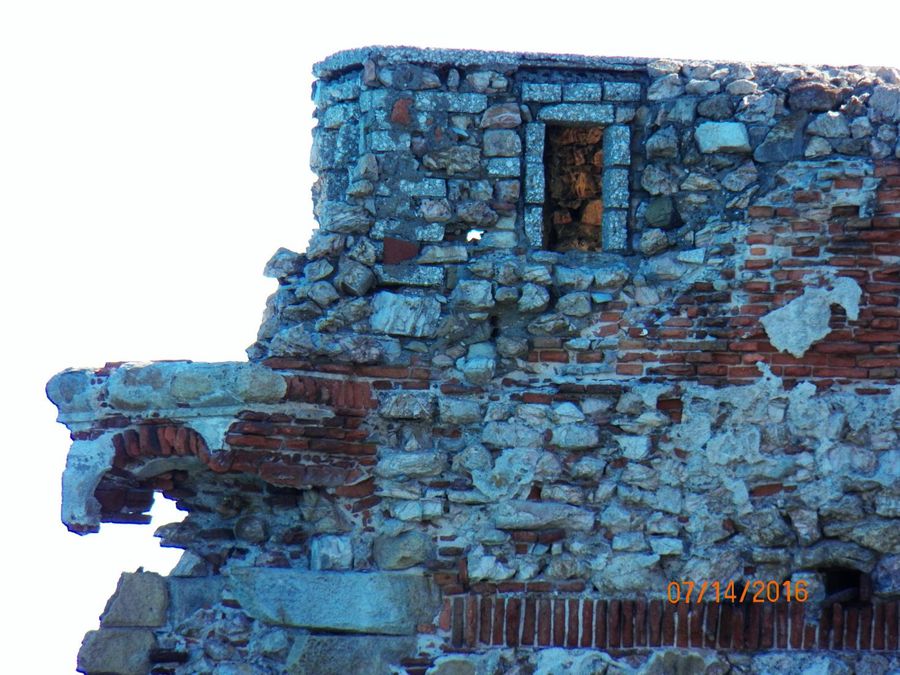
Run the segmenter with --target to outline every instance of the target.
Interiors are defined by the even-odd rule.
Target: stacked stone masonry
[[[278,250],[264,272],[278,281],[247,363],[120,363],[57,374],[47,390],[74,439],[63,478],[63,521],[74,533],[96,532],[102,522],[146,523],[155,493],[173,499],[188,517],[156,530],[163,545],[185,550],[172,574],[128,573],[78,655],[85,673],[593,673],[597,672],[884,673],[900,670],[900,144],[900,74],[896,69],[806,67],[371,47],[336,54],[315,66],[313,152],[315,229],[305,253]],[[670,603],[671,583],[803,585],[807,596]]]

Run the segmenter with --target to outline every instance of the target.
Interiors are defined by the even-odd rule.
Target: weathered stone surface
[[[484,153],[485,157],[514,157],[520,154],[522,150],[521,140],[515,131],[504,129],[500,130],[494,129],[485,130],[483,141]]]
[[[522,312],[541,312],[548,306],[550,297],[548,291],[543,286],[539,286],[535,284],[528,283],[523,286],[521,295],[518,301],[518,309]]]
[[[491,516],[497,528],[505,529],[535,529],[564,528],[572,530],[587,531],[593,527],[594,519],[593,512],[565,504],[519,500],[511,500],[497,505],[491,509]]]
[[[434,402],[429,392],[411,391],[394,391],[384,393],[380,398],[379,414],[384,417],[392,419],[431,419],[433,414]]]
[[[750,152],[749,138],[744,124],[737,122],[703,122],[696,128],[695,137],[699,148],[702,153],[713,153],[717,152],[736,153]]]
[[[427,169],[443,171],[450,175],[463,173],[474,170],[480,163],[480,150],[476,147],[465,145],[459,145],[433,151],[423,156],[423,164]]]
[[[858,317],[860,299],[862,292],[855,280],[845,277],[840,277],[833,282],[831,289],[807,288],[802,296],[764,316],[760,320],[772,344],[780,351],[786,351],[800,359],[810,346],[830,333],[831,304],[840,304],[852,321]]]
[[[843,94],[840,89],[821,83],[814,82],[810,83],[803,83],[790,87],[788,102],[789,107],[794,110],[813,111],[827,111],[838,106]]]
[[[431,621],[438,608],[437,592],[427,577],[418,574],[346,572],[309,572],[300,570],[265,568],[240,568],[231,570],[226,582],[228,589],[250,616],[274,625],[337,631],[391,635],[413,635],[418,623]]]
[[[164,579],[158,574],[151,572],[139,572],[135,573],[122,573],[116,591],[109,601],[101,618],[101,627],[158,627],[165,623],[168,604],[168,593]]]
[[[146,675],[150,668],[149,652],[156,644],[156,639],[150,630],[118,628],[106,628],[87,633],[78,654],[77,663],[78,671],[86,673],[116,673],[122,675]]]
[[[315,571],[332,570],[347,570],[353,567],[353,554],[352,543],[349,537],[334,535],[323,535],[314,538],[310,545],[310,568]]]
[[[348,259],[341,261],[339,272],[335,279],[335,283],[338,289],[343,293],[359,297],[366,295],[375,283],[375,276],[369,268],[357,262]]]
[[[656,229],[650,229],[642,233],[639,244],[639,248],[644,255],[653,255],[667,248],[669,244],[667,236],[662,230]]]
[[[821,569],[831,567],[845,567],[862,571],[867,573],[872,571],[876,560],[875,554],[856,544],[830,540],[832,541],[823,541],[809,548],[800,550],[796,557],[797,565],[802,568],[811,569]]]
[[[480,127],[484,129],[511,129],[519,126],[522,122],[521,116],[518,105],[514,103],[505,103],[489,107],[484,113],[480,122]]]
[[[680,95],[685,91],[679,76],[675,73],[669,73],[655,80],[648,89],[647,98],[652,101],[656,101],[670,99]]]
[[[374,217],[365,208],[340,202],[325,202],[318,210],[318,219],[322,228],[328,231],[342,234],[366,232],[374,222]]]
[[[381,536],[376,538],[373,545],[373,553],[376,563],[381,570],[401,570],[410,568],[423,562],[429,557],[432,544],[431,538],[422,532],[410,531],[398,536]]]
[[[553,428],[551,443],[559,448],[569,450],[582,450],[597,446],[599,442],[599,435],[596,427],[577,424],[563,424]]]
[[[370,320],[373,330],[380,333],[416,337],[433,337],[437,330],[441,309],[440,305],[434,298],[384,292],[379,292],[373,298],[373,313]]]
[[[845,117],[840,112],[832,111],[817,116],[810,122],[807,128],[807,133],[828,138],[837,138],[850,136],[850,129]]]
[[[297,637],[287,658],[285,672],[291,675],[304,675],[310,673],[321,675],[346,675],[350,673],[371,673],[371,675],[389,675],[395,672],[401,661],[416,652],[416,637],[333,635],[323,635],[305,634]]]
[[[492,291],[492,285],[489,281],[471,280],[469,281],[461,281],[454,290],[451,296],[451,301],[463,308],[470,309],[487,309],[493,307],[495,303]]]
[[[422,451],[418,452],[398,452],[385,455],[379,458],[375,473],[386,478],[435,476],[441,473],[446,466],[446,456],[442,453],[431,451]]]

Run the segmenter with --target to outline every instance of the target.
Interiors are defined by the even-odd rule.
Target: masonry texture
[[[188,518],[156,530],[163,544],[186,551],[172,574],[127,573],[77,656],[85,673],[813,673],[886,673],[900,670],[900,148],[900,74],[895,69],[806,67],[372,47],[336,54],[315,66],[314,211],[318,225],[304,254],[279,249],[264,272],[278,281],[247,363],[118,363],[56,375],[47,390],[74,439],[63,478],[63,521],[75,533],[97,532],[102,522],[146,523],[155,491],[177,502]]]

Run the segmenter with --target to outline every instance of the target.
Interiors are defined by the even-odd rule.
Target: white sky
[[[22,0],[0,4],[0,286],[5,317],[0,333],[6,362],[0,384],[3,414],[2,563],[6,624],[3,669],[8,672],[72,673],[80,639],[96,622],[122,570],[169,570],[178,553],[159,549],[151,527],[104,525],[99,535],[70,535],[59,522],[59,482],[69,438],[43,394],[44,381],[64,367],[100,365],[108,360],[192,359],[199,361],[245,359],[243,349],[253,341],[266,298],[276,283],[261,276],[262,266],[279,245],[302,251],[312,224],[308,163],[312,107],[309,101],[312,63],[339,49],[378,44],[803,63],[900,65],[897,31],[900,8],[897,2],[601,2],[526,3],[322,2],[312,10],[298,2]]]

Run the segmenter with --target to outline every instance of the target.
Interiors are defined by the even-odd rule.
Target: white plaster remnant
[[[832,305],[837,304],[844,308],[850,320],[857,320],[859,311],[859,302],[862,292],[856,281],[851,278],[841,277],[832,282],[830,289],[820,288],[807,288],[801,297],[794,299],[786,305],[763,316],[760,320],[772,344],[781,352],[788,352],[795,357],[799,358],[803,356],[812,344],[827,336],[831,331],[829,325]]]

